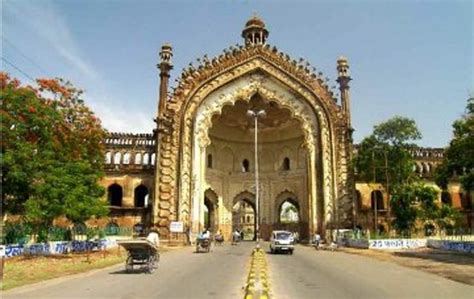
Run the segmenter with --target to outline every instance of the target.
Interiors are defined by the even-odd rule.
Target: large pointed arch
[[[322,80],[281,53],[266,46],[240,48],[212,60],[205,60],[203,65],[198,68],[185,71],[173,96],[167,103],[160,119],[161,129],[158,136],[160,149],[159,164],[160,168],[157,172],[157,192],[160,197],[160,212],[160,225],[164,226],[176,218],[187,219],[192,198],[197,200],[205,187],[201,174],[193,170],[200,169],[201,164],[205,159],[205,148],[209,143],[207,132],[212,123],[209,119],[225,105],[232,104],[239,99],[247,100],[257,92],[268,100],[276,101],[279,105],[290,110],[293,117],[301,121],[308,150],[308,171],[319,178],[313,182],[310,196],[311,220],[316,218],[315,200],[324,200],[325,214],[319,216],[325,223],[330,221],[335,222],[337,217],[334,200],[338,197],[338,193],[350,193],[343,190],[347,186],[344,172],[348,165],[342,162],[348,155],[346,146],[337,146],[346,142],[344,125],[335,99]]]

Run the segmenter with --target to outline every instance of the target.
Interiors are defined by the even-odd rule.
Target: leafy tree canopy
[[[69,82],[58,79],[37,79],[38,87],[22,86],[18,80],[12,79],[5,73],[0,73],[0,83],[2,146],[1,157],[3,193],[2,198],[5,212],[24,215],[29,222],[40,226],[50,224],[56,217],[65,216],[73,222],[82,222],[93,216],[101,216],[106,214],[107,210],[100,198],[105,191],[98,185],[98,181],[103,175],[103,141],[105,134],[100,122],[82,100],[82,91],[76,88]]]
[[[418,222],[425,225],[432,224],[436,224],[439,228],[443,229],[449,226],[454,226],[459,217],[459,213],[454,209],[447,205],[440,206],[436,203],[438,192],[436,188],[418,182],[414,183],[401,185],[397,187],[392,197],[390,202],[394,218],[392,223],[394,228],[401,234],[409,236]]]
[[[410,141],[414,141],[420,139],[422,136],[414,120],[405,117],[399,116],[395,116],[384,122],[375,126],[374,128],[373,135],[379,142],[393,146],[398,147],[406,147]]]
[[[414,162],[410,150],[413,146],[412,142],[421,138],[421,134],[416,125],[415,121],[411,119],[399,116],[396,116],[375,126],[372,135],[363,139],[359,146],[353,162],[358,176],[362,181],[379,183],[386,186],[388,176],[389,189],[398,185],[415,179],[413,172],[413,168]]]
[[[453,138],[445,152],[444,159],[441,165],[437,168],[436,175],[436,181],[442,188],[446,188],[449,180],[453,177],[454,174],[458,175],[463,188],[466,190],[474,190],[474,97],[470,97],[467,101],[466,111],[464,115],[453,123]]]

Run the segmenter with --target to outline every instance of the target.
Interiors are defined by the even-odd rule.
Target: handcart
[[[146,240],[125,240],[121,241],[116,242],[128,251],[128,256],[125,264],[125,268],[126,272],[130,272],[136,269],[144,269],[149,273],[153,273],[157,269],[159,261],[160,256],[159,255],[158,248],[150,242]]]
[[[196,242],[196,252],[199,253],[201,249],[205,252],[210,252],[211,243],[209,239],[207,238],[202,239],[198,238]]]

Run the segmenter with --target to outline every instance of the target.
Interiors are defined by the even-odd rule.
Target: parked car
[[[287,231],[278,230],[276,231],[272,231],[272,233],[270,239],[270,245],[269,245],[271,253],[280,252],[284,251],[290,253],[288,254],[293,254],[295,241],[291,232]]]

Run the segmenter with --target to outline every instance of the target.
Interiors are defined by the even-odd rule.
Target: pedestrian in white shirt
[[[156,228],[152,228],[149,233],[146,239],[148,242],[152,243],[155,247],[159,247],[159,236],[158,232]]]

